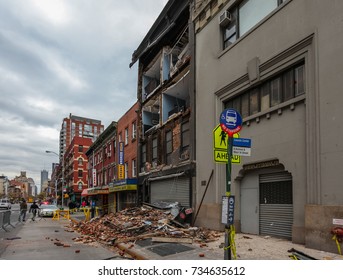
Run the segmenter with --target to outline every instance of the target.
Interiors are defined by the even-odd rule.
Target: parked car
[[[11,203],[9,199],[0,199],[0,208],[4,208],[9,210],[10,208],[11,210]]]
[[[41,205],[40,206],[40,210],[39,208],[38,215],[41,217],[52,217],[54,216],[54,212],[59,209],[56,205],[43,204]]]

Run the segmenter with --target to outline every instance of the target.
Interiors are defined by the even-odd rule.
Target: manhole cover
[[[161,256],[166,256],[170,255],[187,251],[193,250],[195,249],[181,244],[176,243],[169,243],[167,244],[162,244],[160,245],[147,248],[148,250]]]
[[[136,244],[142,247],[145,247],[153,245],[153,243],[151,238],[147,238],[149,239],[145,239],[136,241]]]

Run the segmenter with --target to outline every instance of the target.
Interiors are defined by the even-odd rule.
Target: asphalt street
[[[68,230],[69,220],[61,219],[57,221],[50,218],[42,218],[38,217],[35,221],[32,221],[31,214],[28,213],[26,222],[18,222],[19,206],[13,204],[11,214],[11,224],[15,227],[9,226],[5,227],[7,231],[0,229],[0,259],[11,260],[99,260],[115,258],[119,257],[117,253],[105,248],[99,244],[86,244],[74,241],[75,238],[79,237],[78,233]]]

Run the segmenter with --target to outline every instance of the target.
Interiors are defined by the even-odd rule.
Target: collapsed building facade
[[[138,61],[138,96],[139,109],[137,113],[139,114],[138,131],[139,140],[138,147],[138,157],[139,185],[141,190],[143,202],[154,203],[161,201],[172,202],[179,202],[184,208],[192,208],[192,196],[195,177],[195,166],[193,153],[194,141],[193,135],[194,119],[192,107],[194,98],[191,81],[191,53],[189,17],[189,1],[169,1],[133,55],[130,67]]]

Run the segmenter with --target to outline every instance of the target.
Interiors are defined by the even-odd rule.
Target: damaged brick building
[[[139,104],[139,121],[137,126],[139,135],[138,156],[139,185],[142,190],[143,201],[149,203],[156,203],[160,201],[173,202],[179,202],[181,206],[188,208],[192,207],[192,190],[195,178],[194,145],[194,115],[192,114],[194,101],[194,88],[192,84],[191,57],[191,48],[190,27],[189,23],[190,13],[188,1],[169,1],[133,55],[130,67],[138,61],[138,91],[137,96]]]

